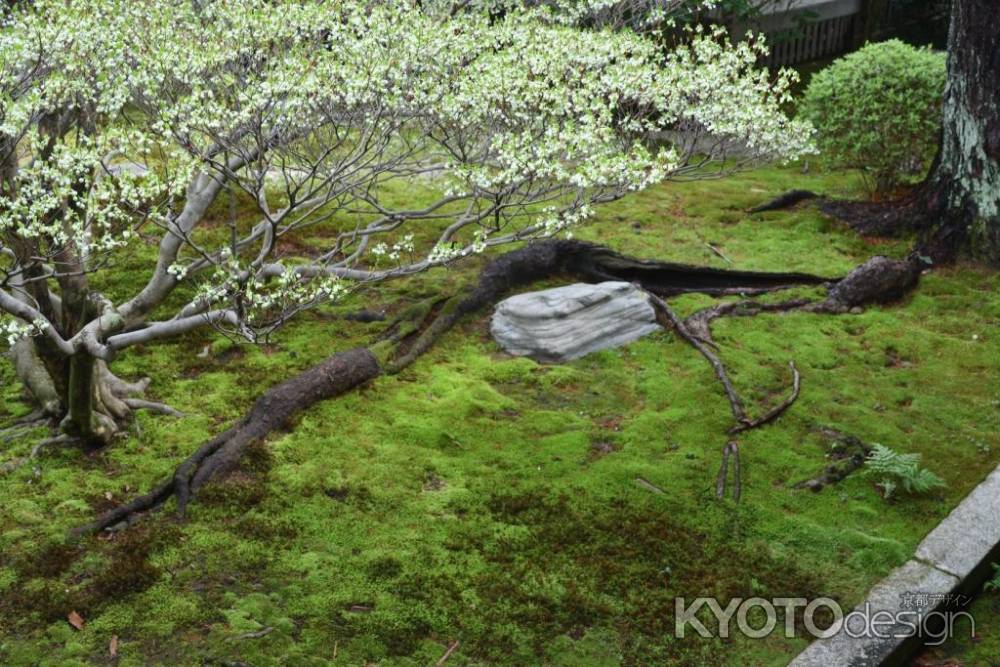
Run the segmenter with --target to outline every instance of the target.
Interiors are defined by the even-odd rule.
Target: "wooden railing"
[[[856,24],[856,14],[819,21],[808,22],[793,31],[783,34],[772,35],[770,53],[766,60],[766,64],[771,67],[789,66],[843,53],[853,47]]]
[[[771,52],[765,63],[772,67],[793,65],[843,53],[856,46],[858,30],[861,24],[863,5],[862,0],[761,0],[762,15],[757,21],[756,30],[768,34]]]

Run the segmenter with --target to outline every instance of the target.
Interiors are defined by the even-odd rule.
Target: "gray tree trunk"
[[[1000,23],[1000,7],[995,0],[956,0],[953,5],[948,54],[948,77],[944,100],[942,144],[938,157],[925,185],[928,210],[939,219],[934,223],[929,249],[939,252],[968,250],[974,257],[1000,266],[1000,42],[997,38],[997,27]]]

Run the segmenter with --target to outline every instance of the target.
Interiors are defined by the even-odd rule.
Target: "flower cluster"
[[[390,246],[387,242],[378,242],[370,251],[376,260],[382,258],[386,258],[393,262],[399,262],[405,253],[411,254],[415,251],[414,234],[407,234]]]
[[[115,306],[136,326],[182,282],[197,291],[183,315],[224,304],[251,327],[282,321],[288,314],[341,295],[348,279],[375,280],[420,271],[506,243],[565,233],[591,216],[594,207],[665,180],[704,175],[709,166],[789,159],[810,150],[811,128],[787,118],[782,109],[794,76],[757,69],[763,40],[732,44],[722,31],[697,28],[670,50],[655,29],[679,9],[713,4],[696,0],[349,0],[306,2],[286,0],[210,0],[203,2],[103,0],[37,0],[9,11],[0,31],[0,215],[0,251],[11,247],[15,265],[41,262],[84,274],[113,269],[141,235],[158,243],[157,259],[133,300]],[[321,226],[330,247],[300,250],[303,229]],[[429,204],[401,205],[398,194],[418,187],[435,191]],[[695,145],[739,146],[739,159],[721,148],[694,156]]]
[[[26,323],[16,319],[4,317],[0,319],[0,339],[5,339],[9,346],[14,346],[21,338],[40,334],[45,332],[49,325],[45,320],[36,320],[30,323]]]

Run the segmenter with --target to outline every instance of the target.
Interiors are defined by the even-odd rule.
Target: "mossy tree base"
[[[22,340],[12,348],[9,354],[17,375],[38,411],[53,421],[68,440],[76,441],[89,448],[103,447],[126,434],[128,425],[135,411],[143,409],[176,416],[181,414],[167,405],[143,399],[151,380],[145,377],[136,382],[130,382],[116,376],[104,361],[82,355],[73,358],[69,366],[69,375],[65,390],[61,393],[49,370],[30,340]]]
[[[996,3],[989,0],[957,0],[953,3],[948,49],[948,74],[943,106],[941,144],[927,178],[902,200],[884,203],[854,202],[825,202],[823,210],[847,221],[862,234],[881,235],[916,232],[919,236],[916,252],[938,263],[948,263],[963,255],[1000,267],[1000,106],[995,93],[1000,89],[1000,45],[995,38]]]

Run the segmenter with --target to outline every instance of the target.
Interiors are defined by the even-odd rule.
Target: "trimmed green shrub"
[[[889,193],[911,176],[921,174],[933,156],[936,147],[941,119],[941,105],[946,77],[945,56],[925,48],[915,48],[896,39],[869,45],[836,61],[813,76],[805,92],[800,111],[818,129],[817,143],[825,155],[841,165],[861,169],[872,195]]]

